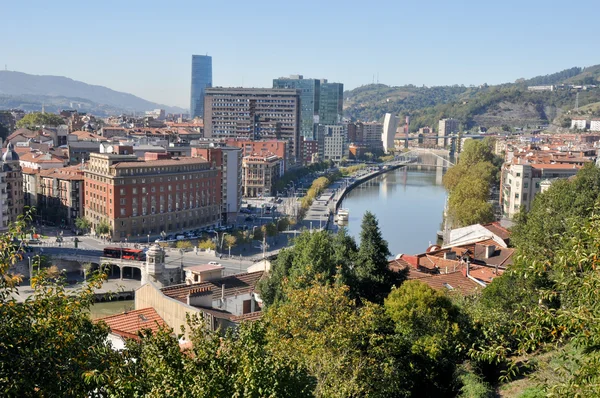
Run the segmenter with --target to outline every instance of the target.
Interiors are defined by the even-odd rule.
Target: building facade
[[[206,90],[205,103],[205,116],[204,121],[206,138],[242,138],[248,140],[274,139],[286,141],[288,146],[292,164],[299,158],[300,119],[300,91],[295,89],[266,89],[244,88],[210,88]]]
[[[273,184],[281,175],[281,159],[277,156],[273,154],[266,154],[254,154],[243,158],[242,165],[242,173],[243,195],[246,197],[267,197],[273,194],[272,190]]]
[[[309,164],[315,163],[319,161],[319,152],[318,141],[313,139],[305,139],[303,136],[302,141],[302,146],[301,150],[302,154],[302,163],[306,165]]]
[[[544,180],[546,185],[554,179],[563,178],[567,178],[577,174],[581,166],[565,164],[505,164],[502,169],[501,184],[501,205],[503,216],[511,219],[523,209],[529,210],[535,195],[543,190]]]
[[[145,160],[139,160],[135,155],[101,154],[90,154],[90,160],[85,171],[85,214],[95,231],[102,221],[110,223],[112,240],[139,239],[157,237],[163,232],[174,233],[206,227],[218,226],[221,222],[222,190],[221,166],[215,159],[212,163],[202,157],[176,159],[162,158],[156,154],[148,154]]]
[[[446,119],[440,119],[438,126],[438,147],[445,147],[449,144],[448,138],[445,137],[455,133],[458,133],[459,129],[459,122],[455,119],[450,118]]]
[[[24,208],[24,201],[23,178],[19,161],[19,157],[12,144],[8,143],[6,152],[2,155],[2,169],[0,173],[0,200],[2,203],[1,213],[2,219],[1,228],[6,228],[11,223],[16,222],[19,216],[23,214]]]
[[[341,125],[318,125],[317,139],[319,148],[319,156],[321,161],[325,161],[329,160],[338,162],[345,158],[349,158],[349,147],[347,137],[347,131],[345,126]]]
[[[590,131],[596,132],[600,132],[600,119],[592,119],[590,122]]]
[[[571,129],[585,130],[587,127],[587,119],[583,118],[573,118],[571,121]]]
[[[318,121],[320,124],[329,125],[337,124],[341,123],[343,115],[343,95],[344,87],[342,83],[330,83],[325,80],[321,80],[320,85],[320,95],[318,113]]]
[[[289,152],[287,148],[287,141],[269,140],[262,140],[256,141],[240,139],[227,139],[226,143],[228,146],[240,148],[242,152],[242,157],[249,156],[253,154],[270,153],[274,154],[281,158],[281,163],[282,173],[285,173],[288,164]]]
[[[207,55],[192,55],[191,89],[190,110],[191,119],[198,117],[204,117],[204,100],[206,88],[212,87],[212,57]]]
[[[51,222],[57,225],[74,228],[76,219],[84,216],[84,209],[83,204],[85,196],[84,191],[84,173],[81,166],[71,166],[71,167],[43,170],[38,173],[39,186],[37,190],[37,213],[40,219]]]
[[[382,140],[384,150],[386,153],[394,149],[395,149],[394,140],[398,124],[399,118],[396,116],[386,112],[384,119],[381,141]]]
[[[300,90],[300,100],[301,108],[300,117],[301,121],[300,126],[300,135],[309,139],[313,139],[315,134],[315,127],[320,121],[318,120],[321,94],[320,95],[321,84],[319,79],[304,79],[302,75],[292,75],[289,77],[284,77],[273,80],[273,88],[282,89],[295,89]]]

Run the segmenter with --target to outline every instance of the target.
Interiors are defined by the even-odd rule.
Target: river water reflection
[[[342,202],[342,207],[349,209],[350,215],[348,223],[346,227],[351,235],[359,242],[360,226],[363,215],[367,211],[374,213],[378,219],[383,238],[388,241],[389,249],[393,256],[401,253],[412,254],[424,252],[430,243],[435,243],[437,239],[437,233],[441,228],[446,197],[446,192],[442,184],[442,171],[422,171],[403,168],[382,175],[362,184],[351,191]]]

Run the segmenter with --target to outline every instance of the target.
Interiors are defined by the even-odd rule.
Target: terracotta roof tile
[[[225,297],[233,296],[237,294],[245,294],[254,291],[257,283],[263,275],[263,271],[249,273],[244,273],[204,282],[189,285],[183,284],[166,287],[160,290],[167,296],[176,299],[187,304],[187,298],[190,291],[194,289],[207,287],[211,289],[213,293],[213,299],[217,299],[221,297],[222,289],[222,285],[225,285]]]
[[[413,277],[408,279],[417,279],[434,289],[448,291],[457,291],[464,295],[469,295],[474,293],[483,289],[483,287],[476,282],[467,277],[460,271],[450,272],[446,274],[435,274],[437,275],[424,274],[420,277]],[[411,271],[411,274],[418,273],[414,271]]]
[[[151,330],[154,332],[163,326],[168,327],[166,323],[158,314],[154,308],[147,308],[126,312],[120,314],[98,319],[94,322],[104,321],[109,327],[113,333],[124,335],[124,337],[135,337],[139,331],[147,329]]]

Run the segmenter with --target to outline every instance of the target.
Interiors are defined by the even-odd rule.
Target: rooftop
[[[131,311],[116,315],[109,316],[104,318],[98,319],[94,322],[104,321],[109,327],[113,333],[121,335],[125,337],[137,337],[137,332],[148,329],[154,332],[158,330],[161,327],[169,327],[166,323],[158,314],[154,308],[146,308],[144,309]]]

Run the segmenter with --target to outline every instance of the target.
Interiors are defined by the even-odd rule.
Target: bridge
[[[434,167],[448,168],[455,165],[450,160],[431,151],[423,148],[419,148],[404,152],[396,155],[393,161],[386,163],[386,165],[391,165],[395,166],[402,165],[412,165]]]

